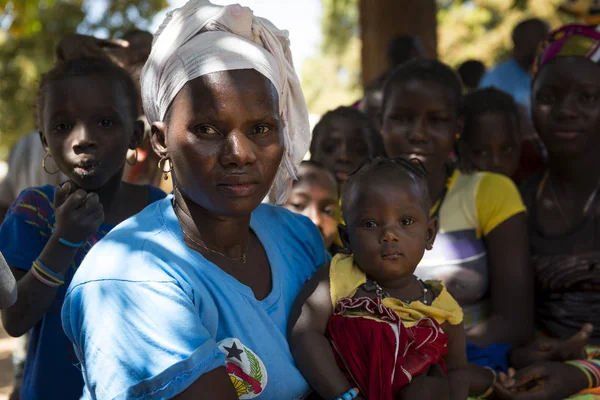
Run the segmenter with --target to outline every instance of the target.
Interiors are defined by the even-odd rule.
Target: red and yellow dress
[[[333,258],[330,268],[330,291],[334,314],[329,321],[327,333],[340,368],[346,375],[352,385],[356,385],[365,396],[371,399],[392,400],[399,391],[411,381],[413,377],[427,371],[430,366],[439,364],[445,372],[444,356],[447,352],[448,338],[440,326],[446,322],[456,326],[462,322],[463,316],[461,308],[440,282],[430,281],[424,283],[438,294],[430,305],[415,301],[408,304],[390,297],[354,297],[359,288],[367,283],[367,278],[364,272],[355,265],[353,256],[339,254]]]

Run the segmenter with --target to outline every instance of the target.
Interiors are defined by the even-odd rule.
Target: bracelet
[[[351,389],[345,393],[335,398],[337,399],[334,400],[351,400],[356,398],[359,394],[359,389],[357,388],[353,388]]]
[[[61,237],[59,237],[59,243],[71,248],[80,248],[86,243],[85,241],[80,243],[74,243],[66,240]],[[52,231],[53,235],[55,233],[55,229],[53,229]]]
[[[40,282],[45,285],[49,287],[56,288],[62,285],[60,284],[46,279],[40,275],[36,268],[32,268],[30,271],[35,278]]]
[[[481,395],[476,398],[478,399],[487,399],[494,391],[494,386],[497,382],[497,380],[498,376],[496,371],[493,368],[486,366],[483,368],[491,372],[493,376],[493,380],[492,382],[486,391]]]
[[[37,278],[41,278],[42,283],[52,283],[49,286],[55,285],[58,286],[65,284],[64,277],[60,275],[55,273],[47,268],[38,258],[32,263],[32,271]]]
[[[600,383],[600,371],[598,370],[598,366],[594,363],[589,362],[584,360],[579,360],[577,361],[567,361],[566,364],[570,365],[577,368],[585,374],[588,381],[588,388],[593,388],[597,387]]]
[[[34,264],[37,264],[38,268],[40,268],[44,273],[49,275],[59,280],[64,281],[65,277],[63,274],[59,274],[53,271],[44,265],[38,257],[34,262]]]

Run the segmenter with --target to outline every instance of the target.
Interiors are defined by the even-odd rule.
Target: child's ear
[[[348,230],[347,226],[343,224],[339,224],[338,226],[338,230],[340,238],[342,242],[344,249],[348,251],[349,254],[352,254],[353,250],[349,240]]]
[[[426,243],[426,249],[428,250],[432,250],[433,246],[439,227],[439,222],[438,218],[434,216],[429,219],[427,232]]]
[[[168,157],[168,152],[166,140],[166,132],[167,128],[165,122],[153,122],[151,128],[151,141],[152,147],[154,151],[161,159]]]
[[[48,146],[47,141],[43,132],[42,131],[38,131],[39,136],[44,149],[47,153],[48,149]]]
[[[144,121],[138,120],[134,122],[134,131],[130,141],[129,148],[133,150],[141,146],[143,140],[145,129]]]

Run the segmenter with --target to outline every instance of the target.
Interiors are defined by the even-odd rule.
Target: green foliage
[[[35,129],[35,100],[40,77],[42,73],[51,69],[54,63],[56,45],[63,36],[78,31],[91,34],[101,27],[110,34],[119,34],[135,27],[146,30],[150,20],[157,12],[168,5],[166,0],[106,0],[107,8],[99,21],[86,21],[85,9],[90,4],[99,0],[0,0],[0,30],[0,159],[5,159],[11,146],[21,137]]]
[[[549,22],[553,28],[573,20],[572,18],[558,11],[559,5],[565,0],[438,0],[438,54],[440,59],[454,67],[470,58],[479,59],[490,67],[507,58],[512,48],[511,35],[512,30],[519,21],[532,17],[539,17]],[[361,96],[360,81],[360,51],[361,45],[358,33],[358,0],[322,0],[323,8],[323,44],[321,52],[317,57],[307,61],[303,68],[302,81],[310,113],[320,114],[343,104],[350,104]]]

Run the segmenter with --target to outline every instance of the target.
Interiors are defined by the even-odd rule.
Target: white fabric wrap
[[[272,82],[279,95],[279,111],[283,126],[281,133],[284,147],[284,156],[269,195],[269,202],[282,204],[287,200],[298,167],[310,145],[310,130],[306,105],[299,81],[294,69],[287,31],[278,30],[270,21],[254,16],[250,9],[239,5],[217,6],[206,0],[191,0],[182,7],[169,12],[155,35],[151,53],[141,75],[141,85],[144,110],[149,122],[163,121],[168,108],[175,97],[188,81],[214,72],[245,69],[254,69]]]

